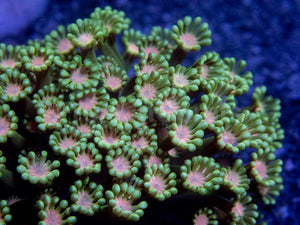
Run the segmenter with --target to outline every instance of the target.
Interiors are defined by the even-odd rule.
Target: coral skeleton
[[[186,16],[171,28],[154,27],[148,35],[130,27],[130,21],[123,12],[108,7],[96,8],[89,18],[79,19],[66,26],[60,25],[41,40],[29,40],[27,45],[16,46],[0,44],[0,224],[38,224],[42,225],[83,224],[172,224],[168,218],[179,217],[178,224],[247,224],[264,223],[261,211],[268,205],[273,205],[283,189],[282,162],[275,154],[285,136],[280,124],[280,100],[267,95],[266,86],[254,88],[252,102],[249,106],[239,106],[237,98],[246,98],[255,75],[246,69],[246,61],[233,58],[224,58],[215,51],[204,52],[189,65],[181,63],[190,52],[202,50],[212,42],[209,26],[202,18]]]

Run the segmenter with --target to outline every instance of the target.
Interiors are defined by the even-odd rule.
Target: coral
[[[273,205],[283,188],[282,161],[276,158],[276,150],[280,148],[284,133],[279,122],[281,114],[280,100],[268,96],[266,87],[257,87],[252,94],[253,102],[248,106],[240,106],[238,99],[245,97],[251,87],[253,74],[246,70],[246,61],[233,58],[225,58],[213,51],[205,52],[189,66],[180,64],[191,51],[198,51],[211,43],[211,32],[208,26],[200,17],[192,18],[187,16],[171,28],[154,27],[148,35],[129,27],[130,21],[123,12],[108,7],[96,8],[89,18],[81,19],[67,26],[60,25],[41,40],[30,40],[27,45],[14,46],[0,43],[0,224],[12,223],[33,224],[127,224],[152,224],[153,218],[161,218],[166,225],[175,214],[180,224],[254,224],[262,218],[261,209],[266,205]],[[19,199],[14,204],[10,199]]]

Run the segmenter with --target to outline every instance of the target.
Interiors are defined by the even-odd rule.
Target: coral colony
[[[282,161],[275,156],[276,149],[280,148],[284,133],[279,123],[280,113],[280,101],[266,95],[266,87],[259,87],[253,90],[251,105],[244,107],[237,105],[237,97],[247,93],[252,83],[252,72],[245,72],[246,62],[232,58],[223,58],[215,52],[206,52],[190,66],[180,65],[188,53],[211,44],[209,25],[199,18],[185,17],[170,29],[155,27],[146,35],[129,27],[130,22],[122,12],[106,6],[103,10],[97,7],[88,19],[80,19],[66,27],[60,26],[41,40],[30,40],[26,46],[0,45],[0,104],[0,224],[126,224],[134,222],[138,224],[179,224],[182,220],[194,225],[210,224],[266,224],[260,211],[267,205],[275,204],[275,199],[283,188],[281,174]]]

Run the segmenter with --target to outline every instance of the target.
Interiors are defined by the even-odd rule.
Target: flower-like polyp
[[[93,137],[92,128],[96,123],[96,121],[88,117],[82,116],[77,116],[71,121],[70,125],[74,127],[79,131],[80,131],[82,137],[86,138],[88,139]]]
[[[234,225],[247,224],[251,225],[256,224],[256,218],[258,217],[257,206],[256,204],[252,203],[252,199],[251,196],[248,195],[247,196],[245,192],[240,198],[233,203],[233,207],[231,208],[231,212],[232,220],[230,224]]]
[[[282,164],[283,164],[282,160],[278,159],[276,161],[276,155],[272,152],[269,150],[265,150],[261,148],[256,151],[250,155],[252,159],[250,163],[251,170],[251,174],[254,178],[257,183],[262,185],[265,187],[269,187],[273,186],[278,183],[281,183],[281,179],[280,174],[282,170]]]
[[[230,189],[230,190],[239,195],[246,193],[246,192],[249,188],[250,180],[247,175],[246,172],[246,168],[242,166],[243,162],[241,159],[236,159],[232,167],[225,167],[221,169],[224,173],[225,174],[224,179],[224,185]]]
[[[33,44],[25,48],[22,48],[20,51],[21,60],[24,65],[25,69],[28,71],[37,73],[48,70],[51,65],[52,65],[54,58],[54,54],[52,49],[50,48],[43,47],[37,42],[33,42]],[[43,78],[38,76],[36,77],[38,80]]]
[[[32,102],[36,108],[41,107],[44,105],[44,101],[53,97],[55,97],[59,99],[60,100],[64,100],[64,94],[61,93],[59,88],[55,85],[52,82],[51,84],[43,86],[43,88],[39,89],[33,96]]]
[[[0,86],[1,100],[5,102],[17,102],[21,99],[23,99],[28,96],[27,95],[31,94],[32,90],[30,79],[24,73],[20,73],[18,70],[8,69],[7,69],[5,73],[1,74],[0,79],[1,86],[0,84]]]
[[[160,201],[164,201],[165,199],[169,198],[173,195],[176,195],[178,191],[176,187],[176,175],[173,171],[172,173],[169,167],[169,166],[161,164],[157,165],[158,164],[154,164],[150,167],[147,167],[145,171],[144,180],[144,186],[147,190],[149,195]]]
[[[157,136],[155,130],[156,129],[144,128],[136,131],[136,133],[132,133],[131,138],[131,145],[138,153],[140,155],[150,154],[154,154],[156,151],[158,146],[157,141]]]
[[[80,90],[84,89],[88,89],[92,87],[96,88],[99,82],[96,78],[96,73],[93,72],[91,68],[94,64],[88,61],[90,60],[83,60],[81,56],[76,55],[70,63],[70,64],[69,68],[63,69],[60,70],[60,75],[58,81],[62,87],[72,91]]]
[[[245,68],[247,64],[245,60],[239,60],[237,63],[235,58],[231,57],[232,58],[224,58],[223,61],[225,65],[225,70],[229,72],[230,76],[230,78],[229,83],[235,87],[234,91],[231,92],[236,96],[238,96],[248,92],[249,88],[253,83],[252,78],[252,73],[248,71],[243,74],[241,74]]]
[[[178,20],[177,25],[173,25],[172,30],[172,39],[174,39],[178,46],[175,50],[175,53],[177,50],[177,54],[173,54],[180,58],[171,58],[170,60],[174,66],[175,65],[183,60],[187,53],[191,51],[199,51],[202,46],[207,46],[211,44],[211,32],[208,28],[208,23],[201,23],[202,20],[200,16],[193,19],[187,15],[183,20]]]
[[[133,29],[132,27],[131,29],[125,30],[123,34],[122,40],[125,50],[125,54],[127,59],[131,62],[133,62],[136,57],[140,54],[138,44],[137,46],[138,41],[140,41],[142,36],[141,32]]]
[[[13,218],[11,214],[10,213],[10,206],[9,208],[8,204],[6,200],[0,200],[0,224],[3,225],[7,225],[5,224],[11,222]]]
[[[4,72],[8,69],[10,68],[11,69],[17,68],[17,69],[21,68],[22,64],[21,60],[20,59],[19,52],[22,47],[18,45],[16,46],[10,45],[6,45],[3,43],[1,43],[0,46],[0,72]]]
[[[62,200],[60,201],[59,197],[46,194],[45,194],[41,196],[41,198],[36,203],[36,207],[39,211],[38,216],[40,220],[38,224],[41,225],[51,225],[64,224],[68,225],[69,224],[71,225],[76,223],[77,219],[75,216],[70,216],[71,212],[71,209],[67,200]]]
[[[77,18],[76,23],[69,24],[67,28],[68,32],[67,36],[70,41],[71,41],[73,45],[81,49],[82,51],[94,49],[98,43],[100,45],[102,44],[104,39],[108,34],[107,30],[103,26],[103,22],[100,20],[83,19],[78,19]]]
[[[111,125],[107,123],[103,123],[102,126],[99,124],[94,124],[92,127],[92,132],[94,136],[94,142],[101,148],[107,149],[108,150],[112,149],[116,149],[123,146],[126,142],[130,141],[130,136],[123,131],[111,126]]]
[[[235,108],[236,106],[235,97],[233,93],[232,93],[234,90],[234,86],[230,85],[226,80],[224,81],[220,79],[213,78],[207,82],[205,82],[203,86],[203,90],[205,94],[214,94],[214,95],[219,97],[222,98],[223,101],[221,102],[226,103],[232,108]]]
[[[71,185],[70,188],[72,205],[70,206],[72,211],[77,212],[78,212],[85,215],[92,216],[100,210],[102,205],[103,206],[106,202],[103,197],[103,193],[104,189],[103,189],[102,185],[98,185],[94,182],[90,182],[88,177],[83,180],[79,180],[75,181],[74,185]]]
[[[88,175],[92,173],[98,174],[101,170],[101,165],[100,161],[102,160],[102,156],[99,152],[94,143],[91,142],[87,143],[83,142],[79,145],[81,146],[76,146],[73,150],[69,150],[66,155],[68,159],[66,160],[67,165],[74,167],[75,171],[76,176]]]
[[[136,77],[139,77],[144,74],[147,73],[150,75],[152,71],[158,71],[161,75],[163,71],[164,72],[168,72],[167,71],[169,64],[167,60],[161,55],[157,55],[153,53],[149,53],[148,58],[147,57],[146,59],[144,54],[141,54],[141,59],[138,64],[135,64],[133,68],[134,68]]]
[[[4,143],[6,142],[8,137],[11,138],[17,135],[18,136],[19,136],[17,132],[16,131],[18,128],[18,118],[13,110],[11,110],[8,104],[2,104],[0,107],[0,143]]]
[[[119,67],[117,66],[111,65],[107,68],[103,68],[100,78],[101,79],[103,83],[103,88],[104,86],[106,90],[110,92],[117,92],[121,90],[127,83],[128,79],[128,76],[125,70],[123,70]]]
[[[44,41],[47,48],[49,48],[53,49],[54,53],[60,57],[64,59],[64,58],[69,56],[67,55],[73,52],[72,51],[75,49],[73,44],[72,43],[67,37],[67,33],[65,27],[61,25],[59,25],[56,30],[52,30],[49,34],[46,35],[43,41]]]
[[[273,205],[277,202],[276,201],[275,197],[277,197],[281,194],[280,193],[284,188],[283,184],[283,180],[279,175],[276,180],[274,185],[270,186],[265,186],[262,184],[258,184],[257,187],[260,198],[263,200],[264,204],[269,205]]]
[[[174,87],[180,88],[184,90],[188,93],[190,91],[196,91],[199,89],[200,81],[200,80],[197,76],[196,78],[197,70],[194,68],[187,68],[179,64],[175,66],[177,67],[170,67],[169,72],[169,79],[171,83]]]
[[[42,131],[44,131],[48,129],[51,130],[58,130],[62,128],[68,122],[67,118],[67,114],[70,110],[70,108],[67,104],[66,106],[64,101],[60,100],[56,97],[53,97],[44,101],[44,104],[39,104],[39,107],[37,107],[37,115],[34,120],[38,123],[38,128]]]
[[[130,131],[134,128],[137,129],[142,127],[147,118],[148,108],[144,105],[142,103],[141,99],[137,98],[133,95],[128,95],[130,96],[121,96],[118,100],[113,98],[110,101],[110,103],[108,107],[108,111],[105,116],[105,119],[109,121],[109,123],[112,127],[116,127],[117,129],[127,131],[125,132]]]
[[[74,150],[77,145],[81,145],[82,143],[86,142],[86,138],[83,138],[80,132],[81,131],[76,130],[76,128],[70,126],[66,126],[61,129],[61,130],[53,132],[50,136],[49,139],[49,144],[53,149],[53,151],[57,154],[64,155],[66,154],[68,150]]]
[[[129,185],[124,182],[120,184],[115,184],[112,186],[112,190],[110,190],[106,191],[105,195],[108,200],[108,204],[112,210],[112,213],[116,216],[123,219],[130,221],[137,221],[144,215],[144,211],[142,210],[146,209],[148,205],[146,201],[137,201],[141,198],[141,194],[140,190],[136,189],[135,186]]]
[[[168,48],[168,42],[166,41],[161,40],[159,36],[158,35],[154,35],[154,36],[150,34],[151,35],[143,36],[142,35],[138,43],[137,44],[139,48],[139,52],[142,53],[143,56],[142,57],[148,58],[149,54],[152,53],[156,55],[161,55],[167,59],[170,59],[172,49]]]
[[[107,166],[109,174],[114,177],[121,178],[127,178],[134,174],[136,174],[141,166],[141,161],[138,159],[140,158],[138,153],[133,150],[135,149],[130,148],[130,147],[126,145],[121,148],[119,148],[115,150],[110,150],[106,156],[105,159]]]
[[[116,35],[120,33],[128,28],[130,23],[130,19],[126,18],[124,18],[126,14],[122,11],[114,10],[109,6],[107,6],[103,9],[99,8],[100,7],[95,8],[94,12],[90,14],[90,18],[93,20],[99,21],[99,20],[103,22],[103,26],[108,30],[109,35]]]
[[[189,151],[194,151],[198,148],[202,146],[203,142],[202,138],[204,135],[204,131],[207,127],[207,123],[203,120],[201,114],[194,114],[192,110],[183,109],[177,111],[173,114],[172,114],[170,119],[171,123],[169,130],[169,135],[171,138],[174,145],[178,146],[182,149],[185,149]]]
[[[136,91],[137,95],[144,103],[150,107],[154,106],[153,105],[153,103],[157,98],[157,94],[161,91],[167,87],[169,87],[170,83],[166,76],[161,75],[158,71],[151,71],[153,72],[140,74],[135,78],[135,83],[134,90]]]
[[[95,118],[97,114],[101,112],[101,110],[107,108],[108,102],[110,98],[106,91],[102,86],[101,88],[95,89],[97,88],[92,88],[80,90],[70,93],[69,97],[70,101],[69,105],[70,105],[71,109],[74,110],[75,115],[80,116],[80,115],[87,116],[91,118]]]
[[[58,169],[56,169],[60,166],[60,162],[58,160],[54,160],[52,163],[50,160],[47,160],[47,155],[48,155],[47,151],[42,151],[39,153],[35,153],[34,151],[30,151],[27,155],[24,151],[22,155],[21,153],[19,156],[18,163],[19,161],[19,166],[17,166],[17,170],[21,175],[22,179],[27,180],[31,183],[34,184],[41,183],[39,184],[47,185],[51,184],[54,178],[58,177],[60,173]]]
[[[230,118],[234,115],[229,105],[225,103],[223,103],[222,99],[218,96],[213,95],[215,94],[209,94],[207,95],[205,94],[201,96],[201,104],[196,104],[193,108],[194,111],[200,114],[208,125],[208,129],[217,133],[220,131],[215,129],[216,125],[215,124],[221,123],[222,118],[226,117]]]
[[[178,110],[186,108],[186,109],[189,107],[190,103],[189,104],[190,99],[186,94],[186,93],[183,89],[171,88],[166,88],[160,92],[157,97],[158,98],[154,103],[154,112],[159,115],[162,119],[167,119],[165,120],[170,121],[171,115],[172,115]]]
[[[183,187],[189,189],[202,195],[206,195],[215,190],[219,189],[221,184],[223,184],[224,178],[224,173],[220,170],[220,166],[217,164],[213,158],[198,156],[194,156],[191,160],[189,159],[185,160],[184,165],[180,167],[181,173],[180,175],[183,181]]]
[[[193,225],[218,225],[217,215],[212,211],[214,210],[204,207],[206,208],[201,208],[195,215],[193,221]]]
[[[267,146],[266,142],[269,142],[270,138],[266,132],[267,132],[267,130],[263,123],[263,122],[258,114],[254,113],[252,113],[248,110],[244,110],[243,112],[239,114],[238,119],[239,121],[247,126],[247,128],[248,132],[252,135],[249,138],[250,143],[250,147],[257,149],[263,146]]]
[[[205,80],[206,81],[208,81],[212,79],[216,79],[226,81],[228,80],[228,78],[224,72],[224,64],[222,60],[219,55],[215,52],[207,52],[201,56],[200,57],[193,65],[193,69],[194,67],[197,71],[197,72],[196,76],[200,79],[201,84],[206,84]]]
[[[244,150],[245,148],[250,146],[250,138],[251,134],[247,131],[247,126],[240,122],[236,119],[233,117],[226,117],[222,119],[221,123],[216,124],[218,127],[215,128],[217,134],[217,144],[220,148],[221,149],[225,149],[228,151],[235,153],[239,152],[240,150]]]

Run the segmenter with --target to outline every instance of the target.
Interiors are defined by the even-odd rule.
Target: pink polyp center
[[[79,164],[80,162],[80,169],[84,169],[86,167],[93,167],[94,165],[94,163],[90,156],[87,154],[81,154],[77,156],[76,160]]]
[[[13,83],[15,84],[9,84],[5,87],[4,92],[4,94],[6,94],[11,97],[14,96],[18,96],[22,90],[24,88],[21,85],[17,84]]]
[[[255,167],[252,169],[254,169],[258,172],[258,176],[262,178],[263,178],[263,179],[268,177],[267,172],[267,167],[265,163],[262,161],[258,160],[256,161],[255,162]]]
[[[54,209],[48,209],[50,210],[46,210],[46,214],[47,216],[46,218],[43,222],[48,225],[54,225],[63,224],[62,217],[59,212]]]
[[[57,112],[53,109],[46,109],[44,115],[44,123],[48,124],[51,123],[55,124],[59,122],[60,118],[60,116],[58,112]]]
[[[42,161],[36,161],[32,163],[28,168],[28,174],[29,172],[30,176],[33,176],[39,178],[47,176],[47,175],[49,172],[49,167],[47,163]]]
[[[196,38],[193,34],[189,33],[185,33],[181,35],[180,35],[179,39],[183,42],[183,46],[187,48],[192,48],[194,46],[198,44],[196,43],[198,43]]]
[[[133,43],[129,43],[127,49],[128,47],[128,52],[130,52],[130,53],[135,55],[139,53],[139,49],[137,45]]]
[[[214,114],[209,111],[206,111],[205,114],[206,116],[205,121],[210,124],[210,123],[214,123],[215,122],[215,118]]]
[[[76,141],[74,139],[70,138],[67,138],[63,139],[60,143],[59,147],[62,149],[68,149],[70,147],[74,147],[76,145]]]
[[[120,197],[115,199],[116,203],[116,206],[114,207],[118,207],[122,209],[122,211],[132,211],[133,208],[130,201]]]
[[[268,194],[269,188],[267,187],[262,186],[264,185],[258,185],[258,187],[257,187],[259,192],[262,196],[266,196]]]
[[[80,44],[82,45],[86,45],[92,42],[93,40],[93,36],[89,33],[81,33],[83,34],[79,35],[78,39],[77,39]]]
[[[81,125],[76,128],[82,133],[87,134],[89,134],[91,132],[90,127],[87,125]]]
[[[162,162],[161,158],[158,157],[154,155],[152,156],[150,156],[148,160],[148,163],[147,163],[150,168],[152,168],[150,167],[154,164],[158,165],[163,163]]]
[[[222,137],[221,140],[226,144],[230,144],[234,146],[236,143],[236,137],[230,132],[225,131],[222,133]]]
[[[199,214],[195,219],[194,225],[206,225],[208,224],[208,220],[207,216],[203,214]]]
[[[122,83],[121,84],[121,80],[117,77],[111,76],[112,77],[108,77],[106,80],[106,85],[112,89],[116,89],[120,88]]]
[[[12,59],[6,59],[8,60],[4,60],[0,62],[0,65],[2,65],[7,68],[9,67],[14,68],[16,64],[16,61]]]
[[[0,135],[7,135],[7,134],[10,129],[10,125],[11,123],[4,118],[0,118]]]
[[[201,74],[198,74],[205,79],[209,78],[208,77],[208,73],[209,71],[208,70],[208,66],[206,65],[202,65],[202,68],[203,70]]]
[[[190,185],[190,186],[194,186],[201,187],[205,182],[205,176],[201,173],[196,171],[192,171],[188,174],[187,181]]]
[[[225,176],[225,180],[229,182],[232,182],[232,186],[235,187],[237,187],[240,183],[240,178],[239,174],[234,171],[230,170]]]
[[[133,140],[131,143],[131,144],[137,148],[139,150],[144,147],[148,146],[148,144],[147,140],[143,137],[141,137],[141,138]]]
[[[90,110],[96,106],[97,104],[97,97],[95,95],[89,94],[90,95],[86,95],[81,99],[80,99],[78,103],[80,108],[86,110]]]
[[[179,125],[175,131],[175,135],[174,138],[176,138],[180,143],[184,142],[185,143],[189,142],[191,137],[191,133],[188,127],[180,125]]]
[[[148,46],[150,47],[146,47],[144,50],[144,52],[147,59],[148,57],[148,56],[150,53],[159,54],[159,52],[157,48],[153,46]]]
[[[140,90],[140,94],[143,99],[152,100],[155,98],[156,94],[156,90],[154,86],[150,84],[146,84],[142,86]]]
[[[163,179],[161,177],[157,176],[152,176],[149,182],[150,184],[150,190],[151,188],[156,189],[158,194],[162,194],[165,190],[165,183]]]
[[[92,198],[86,191],[82,191],[78,193],[78,197],[77,204],[78,205],[87,209],[91,208],[93,204],[92,199]]]
[[[134,109],[131,105],[124,103],[126,104],[118,104],[115,111],[115,116],[118,121],[123,122],[127,122],[131,120],[133,116],[133,113]]]
[[[164,100],[161,105],[160,108],[161,111],[167,113],[165,114],[170,115],[173,114],[177,109],[178,111],[178,106],[176,102],[172,100]]]
[[[130,170],[131,167],[127,159],[123,157],[120,157],[112,159],[113,168],[117,171],[115,172],[124,173],[126,170]]]
[[[140,72],[141,74],[148,73],[150,75],[152,71],[155,71],[156,70],[155,66],[151,65],[144,65],[141,70]]]
[[[88,74],[83,72],[82,72],[80,68],[77,69],[73,71],[72,72],[70,78],[70,79],[73,83],[80,84],[81,84],[88,80]]]
[[[45,64],[45,60],[44,57],[38,56],[34,57],[31,61],[31,63],[33,67],[38,66],[44,65]]]
[[[104,119],[107,112],[107,109],[101,109],[100,113],[98,115],[100,119]]]
[[[108,133],[107,134],[103,134],[102,138],[102,142],[103,141],[108,144],[112,144],[118,141],[119,140],[114,134]]]
[[[65,53],[69,51],[73,48],[73,45],[69,39],[65,38],[61,40],[60,41],[57,46],[58,51],[61,53]]]
[[[239,217],[243,216],[244,210],[244,209],[243,205],[239,202],[237,202],[233,208],[231,210],[232,212],[237,214],[238,218]]]
[[[173,81],[176,86],[181,87],[187,86],[189,83],[186,77],[182,74],[177,73],[175,74],[174,75]]]

